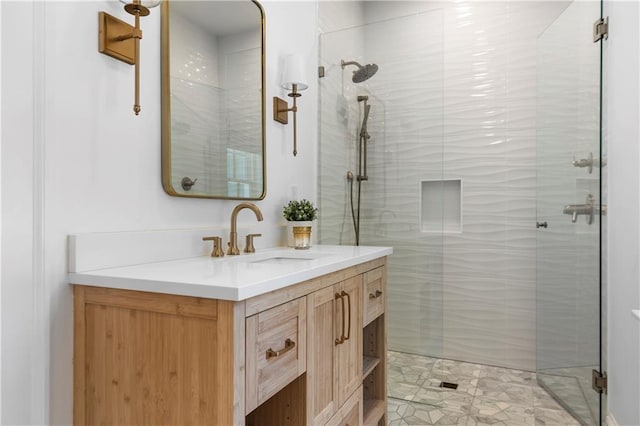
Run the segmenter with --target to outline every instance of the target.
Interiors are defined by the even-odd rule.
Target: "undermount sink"
[[[294,257],[276,256],[278,257],[273,257],[251,261],[250,263],[271,263],[280,264],[303,261],[307,261],[316,259],[318,257]]]
[[[297,263],[305,261],[310,261],[333,255],[333,253],[304,251],[292,249],[283,249],[274,251],[260,252],[249,255],[241,255],[234,258],[233,260],[237,262],[268,264],[282,264]]]

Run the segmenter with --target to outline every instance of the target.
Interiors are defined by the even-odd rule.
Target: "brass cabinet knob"
[[[375,299],[381,296],[382,295],[382,291],[378,290],[376,290],[375,293],[369,293],[369,299]]]

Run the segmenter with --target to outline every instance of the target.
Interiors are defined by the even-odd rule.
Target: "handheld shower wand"
[[[359,159],[358,166],[358,172],[357,181],[364,181],[368,180],[367,169],[367,142],[370,137],[367,131],[367,124],[371,106],[367,104],[368,100],[368,96],[358,96],[358,102],[364,102],[364,114],[359,137],[358,155]]]
[[[367,171],[367,142],[370,137],[367,131],[367,124],[371,108],[371,105],[368,104],[368,96],[358,96],[357,100],[364,103],[364,112],[363,119],[358,137],[357,163],[358,173],[355,177],[352,171],[348,171],[346,177],[349,184],[351,214],[353,222],[355,237],[355,244],[359,247],[360,239],[360,224],[361,196],[362,182],[368,180]],[[354,187],[353,189],[354,180],[357,181],[357,200],[354,204]]]

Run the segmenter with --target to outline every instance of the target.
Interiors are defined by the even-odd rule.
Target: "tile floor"
[[[578,425],[580,424],[549,396],[546,391],[536,384],[535,373],[434,358],[389,351],[388,356],[388,417],[390,426],[405,425],[503,425],[507,426],[526,425],[544,426],[549,425]],[[438,387],[442,381],[457,383],[459,387],[455,390]]]

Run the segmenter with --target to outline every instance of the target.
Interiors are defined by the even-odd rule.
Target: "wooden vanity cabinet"
[[[74,425],[162,425],[195,424],[238,425],[335,425],[386,424],[386,258],[379,258],[239,302],[79,285],[74,286]]]

